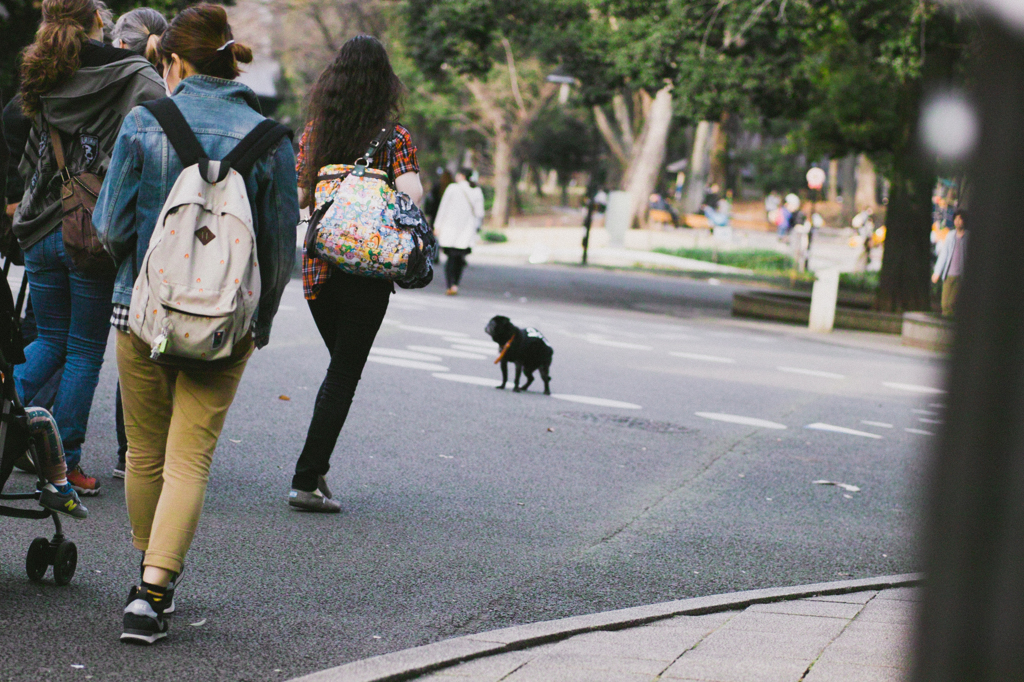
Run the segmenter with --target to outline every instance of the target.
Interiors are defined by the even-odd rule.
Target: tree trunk
[[[709,148],[712,124],[708,121],[700,121],[696,127],[689,166],[685,209],[685,213],[695,213],[699,211],[704,198],[704,192],[707,179]]]
[[[710,183],[719,185],[721,194],[724,196],[727,186],[728,144],[728,132],[729,116],[728,112],[723,112],[719,122],[713,126],[712,141],[712,148],[710,156],[709,173],[709,179]]]
[[[491,225],[493,229],[499,230],[506,225],[508,216],[509,194],[511,179],[512,153],[512,146],[505,134],[497,134],[494,139],[493,165],[494,199],[492,206]]]
[[[513,166],[510,179],[511,205],[511,213],[514,215],[521,215],[524,213],[523,208],[522,197],[520,191],[520,182],[522,178],[523,170],[523,165]]]
[[[839,173],[840,177],[842,203],[841,222],[841,226],[845,227],[851,225],[854,216],[856,212],[855,207],[856,185],[856,156],[853,154],[849,154],[841,160]]]
[[[877,176],[873,165],[866,155],[862,154],[857,158],[856,171],[856,189],[855,200],[856,212],[869,208],[876,211],[879,207],[877,199]]]
[[[827,178],[828,182],[827,189],[827,201],[832,202],[836,202],[838,197],[839,173],[839,161],[836,159],[830,159],[828,163],[828,171]]]
[[[626,189],[629,194],[631,210],[634,220],[644,225],[649,196],[654,190],[664,162],[667,142],[672,120],[672,98],[671,85],[667,85],[659,91],[651,104],[641,139],[636,142],[639,152],[635,156],[629,176],[629,185]]]
[[[880,275],[877,308],[882,311],[895,313],[930,310],[931,243],[929,238],[932,212],[931,193],[936,181],[936,176],[925,169],[895,168],[891,178],[891,191],[886,220],[886,235],[882,268]]]

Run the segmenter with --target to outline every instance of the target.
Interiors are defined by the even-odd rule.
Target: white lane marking
[[[415,345],[410,345],[406,347],[413,351],[428,353],[440,356],[469,359],[487,359],[486,355],[468,352],[461,350],[453,350],[444,348]]]
[[[882,436],[875,434],[824,423],[815,423],[804,426],[807,429],[824,431],[877,439],[881,439]]]
[[[677,357],[685,359],[728,364],[735,364],[737,360],[726,357],[706,355],[682,352],[670,352],[671,356]]]
[[[912,412],[915,414],[930,416],[938,416],[938,413],[934,411],[921,409],[912,409]]]
[[[929,407],[940,409],[945,409],[946,405],[942,403],[929,403]]]
[[[845,379],[845,375],[824,371],[813,370],[781,366],[777,368],[779,371],[796,374],[835,379]]]
[[[493,379],[481,377],[465,375],[441,373],[435,373],[433,376],[440,379],[462,383],[493,387],[497,386],[497,379]]]
[[[370,355],[367,360],[375,363],[434,372],[446,372],[450,368],[440,365],[398,358],[385,357]]]
[[[491,350],[497,345],[495,341],[487,341],[475,339],[462,338],[457,336],[449,336],[442,337],[446,340],[455,343],[477,346]]]
[[[294,311],[298,309],[294,306],[286,305],[279,305],[278,310],[281,311]],[[19,281],[19,285],[20,287],[20,283]]]
[[[651,346],[640,344],[610,340],[592,336],[588,336],[584,339],[593,344],[616,348],[632,350],[641,350],[645,351],[652,350]]]
[[[944,420],[925,418],[921,417],[923,418],[919,418],[919,422],[929,424],[945,424]]]
[[[787,428],[785,425],[761,419],[721,413],[697,412],[695,415],[708,419],[751,426],[782,430]]]
[[[552,394],[553,398],[566,401],[591,405],[605,407],[628,409],[643,409],[640,405],[631,403],[607,399],[569,394]]]
[[[904,430],[909,433],[930,436],[936,435],[932,432],[919,429],[909,428],[905,428]]]
[[[912,392],[930,394],[944,394],[948,391],[927,386],[890,382],[883,382],[884,386],[895,389]]]
[[[466,335],[458,332],[434,328],[400,324],[398,325],[402,330],[426,334],[442,336],[448,336],[461,337]]]
[[[398,349],[384,348],[377,348],[375,347],[370,350],[371,355],[385,356],[410,360],[429,362],[439,362],[443,359],[435,354],[427,354],[420,352],[415,352]]]
[[[893,428],[893,424],[882,422],[865,420],[861,420],[860,424],[861,423],[865,425],[883,428]]]
[[[462,351],[472,353],[485,353],[488,355],[497,355],[500,350],[496,346],[488,349],[484,349],[480,347],[472,346],[461,344],[452,344],[452,348],[458,351]]]

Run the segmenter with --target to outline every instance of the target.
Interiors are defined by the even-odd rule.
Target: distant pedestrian
[[[163,258],[167,251],[149,251],[158,221],[173,187],[180,198],[184,163],[179,153],[190,138],[210,160],[223,160],[249,132],[264,122],[255,92],[233,80],[240,74],[238,63],[252,61],[251,49],[234,41],[223,6],[199,3],[178,13],[160,40],[159,51],[168,88],[174,93],[163,112],[173,105],[181,119],[177,125],[163,125],[149,108],[135,107],[124,121],[114,148],[109,172],[118,182],[103,185],[94,218],[102,241],[120,263],[113,299],[117,358],[129,448],[125,476],[125,494],[134,548],[143,551],[141,583],[132,587],[123,615],[122,641],[150,644],[167,635],[167,613],[173,609],[175,583],[182,570],[200,518],[215,448],[250,354],[268,343],[271,326],[294,263],[295,227],[299,219],[294,152],[288,138],[277,139],[267,152],[258,154],[243,179],[255,242],[251,252],[229,246],[222,231],[219,237],[209,227],[178,224],[221,253],[258,261],[258,301],[250,329],[238,329],[238,315],[221,317],[221,329],[191,342],[231,351],[212,361],[175,354],[188,346],[166,345],[175,332],[170,313],[180,314],[181,324],[193,324],[169,302],[163,304],[164,333],[148,343],[139,336],[148,321],[129,314],[138,292],[150,291],[151,275],[139,276],[152,257]],[[195,290],[174,282],[166,289],[185,296],[188,311],[208,320],[216,302],[200,283]],[[224,280],[224,271],[196,253],[191,263],[203,262],[212,289],[223,291],[235,307],[240,292]],[[168,221],[212,214],[200,203],[169,215]],[[175,244],[164,231],[155,244]],[[173,130],[174,146],[165,130]],[[219,232],[226,224],[213,222]]]
[[[21,71],[21,108],[30,123],[7,133],[22,131],[22,139],[12,141],[18,151],[25,188],[13,218],[13,229],[23,251],[39,335],[26,349],[27,361],[15,369],[15,381],[23,403],[36,405],[57,373],[63,368],[52,411],[63,440],[69,480],[80,495],[96,495],[100,490],[99,480],[85,474],[80,464],[87,423],[109,335],[114,274],[81,273],[65,248],[62,177],[104,176],[121,121],[135,105],[164,95],[164,84],[149,62],[134,53],[103,44],[103,8],[92,0],[43,0],[43,20],[32,45],[25,50]]]
[[[484,216],[484,199],[482,190],[471,183],[472,170],[468,168],[461,168],[455,177],[455,182],[448,187],[442,199],[435,223],[435,231],[440,245],[447,258],[445,272],[447,295],[456,295],[466,263],[466,258],[471,252]]]
[[[778,193],[773,190],[765,197],[764,202],[767,222],[777,228],[779,219],[778,212],[782,203],[782,200]]]
[[[443,195],[447,189],[455,180],[449,170],[439,168],[437,181],[433,185],[424,200],[423,210],[431,225],[434,225]]]
[[[955,231],[948,234],[940,247],[932,278],[932,283],[942,283],[941,302],[941,311],[943,316],[950,317],[954,315],[968,246],[967,219],[966,211],[962,209],[957,209],[954,214],[954,223]]]
[[[363,155],[382,129],[394,128],[392,137],[370,161],[370,167],[387,172],[394,186],[417,203],[423,196],[416,149],[408,130],[398,122],[403,85],[393,69],[385,47],[375,38],[358,35],[344,44],[330,65],[321,73],[310,94],[309,123],[300,143],[298,167],[299,185],[306,206],[313,203],[319,169],[331,164],[352,164]],[[345,273],[308,254],[303,256],[303,290],[318,330],[332,357],[318,393],[304,446],[297,461],[288,500],[290,506],[309,512],[340,512],[340,503],[333,499],[325,479],[330,467],[330,460],[346,418],[371,347],[385,315],[393,288],[390,281]]]

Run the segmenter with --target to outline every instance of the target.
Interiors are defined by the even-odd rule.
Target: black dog
[[[531,328],[522,329],[513,325],[508,317],[494,316],[487,325],[484,331],[501,347],[501,353],[495,362],[500,361],[503,381],[497,388],[504,389],[507,383],[508,373],[507,366],[511,361],[515,366],[514,392],[526,391],[534,380],[533,372],[538,370],[545,385],[544,395],[550,395],[550,381],[549,370],[553,355],[553,350],[543,335],[538,330]],[[519,384],[521,373],[525,371],[527,382],[520,388]]]

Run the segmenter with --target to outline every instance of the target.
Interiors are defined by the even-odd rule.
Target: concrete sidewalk
[[[900,682],[908,676],[910,628],[921,576],[908,575],[720,595],[529,625],[473,635],[345,665],[301,678],[301,682],[383,682],[388,679],[438,682],[622,682],[664,680],[732,682]]]
[[[622,247],[610,247],[608,235],[602,226],[591,230],[588,260],[591,264],[618,267],[641,267],[690,272],[746,273],[750,271],[653,252],[658,248],[672,250],[688,248],[730,250],[735,249],[756,249],[791,253],[789,242],[781,242],[774,233],[751,230],[734,229],[732,239],[727,242],[715,239],[708,230],[680,229],[664,231],[654,230],[628,230]],[[582,256],[581,242],[584,232],[582,227],[509,227],[502,231],[508,241],[501,243],[479,242],[473,246],[472,260],[477,263],[510,264],[579,263]],[[833,231],[815,236],[810,255],[811,271],[828,267],[836,267],[845,272],[856,270],[861,249],[849,246],[849,237],[843,231]]]

